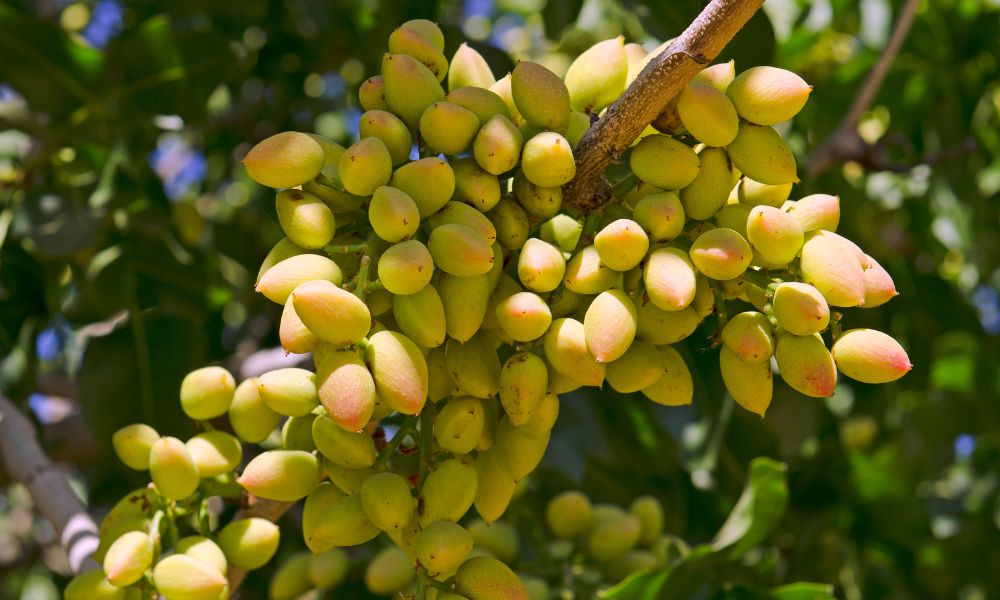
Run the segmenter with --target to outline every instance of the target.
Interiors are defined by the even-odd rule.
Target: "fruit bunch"
[[[216,599],[227,590],[226,567],[257,569],[274,554],[279,531],[265,520],[237,520],[218,530],[205,500],[239,488],[257,498],[281,502],[301,501],[304,544],[324,561],[293,559],[291,575],[278,579],[332,583],[336,548],[364,544],[383,533],[398,547],[377,557],[368,571],[372,591],[393,589],[378,572],[405,563],[420,580],[418,596],[479,599],[527,597],[521,580],[497,557],[471,557],[476,535],[460,522],[472,508],[488,524],[503,516],[516,488],[541,461],[559,411],[559,395],[586,386],[636,392],[669,407],[692,403],[694,386],[680,343],[708,317],[716,316],[722,378],[736,403],[763,416],[772,398],[772,358],[786,384],[808,396],[830,396],[840,372],[866,384],[893,381],[911,369],[904,349],[888,335],[867,328],[841,332],[839,308],[879,306],[897,293],[885,269],[837,232],[840,200],[827,194],[788,200],[797,177],[794,157],[774,127],[802,109],[812,88],[789,71],[761,66],[736,74],[732,62],[704,68],[632,147],[610,203],[585,215],[563,201],[561,188],[575,177],[574,149],[591,125],[663,47],[650,53],[619,38],[600,42],[575,59],[563,77],[525,59],[498,81],[481,55],[464,44],[448,62],[440,29],[431,22],[415,19],[392,32],[379,74],[360,86],[360,141],[346,149],[318,135],[288,131],[263,140],[248,152],[243,164],[253,180],[276,189],[276,215],[286,236],[264,258],[255,289],[282,307],[279,341],[289,353],[310,354],[316,369],[283,368],[238,383],[219,366],[195,370],[181,383],[180,405],[207,430],[184,442],[136,424],[115,434],[115,448],[127,466],[149,470],[154,485],[104,523],[103,574],[81,576],[70,590],[152,585],[167,600]],[[549,517],[556,537],[586,535],[589,552],[612,573],[625,572],[639,540],[649,545],[642,516],[597,508],[570,533],[558,513]],[[281,424],[280,443],[242,463],[243,445],[267,441]],[[229,427],[213,428],[209,421],[227,415]],[[747,309],[728,317],[736,300]],[[624,522],[635,536],[620,536]]]

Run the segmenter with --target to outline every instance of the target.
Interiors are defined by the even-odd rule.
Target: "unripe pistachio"
[[[291,417],[285,420],[281,428],[281,448],[289,450],[302,450],[308,452],[312,452],[316,450],[315,444],[312,434],[312,426],[318,415],[314,411],[306,415],[298,417]]]
[[[419,226],[420,220],[419,210],[415,203],[405,192],[389,186],[380,186],[375,190],[368,209],[368,217],[372,228],[379,237],[386,241],[394,243],[410,237],[414,234]]]
[[[355,546],[369,541],[378,535],[379,530],[366,516],[361,495],[345,495],[331,483],[323,483],[310,493],[303,506],[303,537],[308,548],[314,553],[324,552],[334,547]]]
[[[274,188],[291,188],[313,179],[320,171],[324,164],[324,153],[322,147],[307,134],[296,132],[282,132],[261,141],[252,148],[243,160],[243,164],[250,178],[263,185]]]
[[[181,407],[187,415],[193,419],[206,420],[225,414],[233,398],[235,383],[233,376],[226,370],[221,367],[214,366],[198,369],[187,374],[181,383],[180,396]]]
[[[499,175],[509,171],[517,165],[520,158],[523,142],[522,134],[510,119],[502,115],[495,115],[485,123],[475,136],[473,143],[473,153],[478,164],[487,172],[493,175]]]
[[[314,254],[300,254],[283,260],[269,269],[261,276],[255,289],[274,302],[281,304],[285,304],[294,289],[303,283],[315,280],[328,281],[338,286],[343,280],[343,275],[339,266],[327,257]]]
[[[311,453],[299,450],[270,450],[256,456],[246,467],[237,482],[250,493],[263,499],[289,502],[298,500],[306,496],[319,484],[321,475],[321,466],[317,458]]]
[[[353,294],[328,281],[314,280],[302,284],[295,288],[291,298],[295,305],[296,312],[307,328],[323,341],[339,346],[354,344],[364,338],[371,328],[371,314],[364,302]]]
[[[705,68],[693,77],[692,82],[711,86],[721,92],[725,93],[729,85],[735,79],[735,65],[733,60],[713,65]]]
[[[400,116],[410,128],[416,130],[419,125],[419,119],[427,106],[444,98],[444,91],[437,78],[426,66],[416,59],[404,54],[384,54],[381,66],[384,96],[393,113]]]
[[[594,245],[602,263],[617,271],[626,271],[638,265],[646,254],[649,247],[649,238],[639,223],[630,219],[618,219],[604,227],[594,238]]]
[[[840,218],[840,197],[826,194],[813,194],[796,201],[786,208],[786,212],[794,218],[805,232],[815,231],[821,229],[829,231],[836,231]]]
[[[663,373],[662,363],[659,352],[656,347],[645,341],[638,340],[633,342],[627,351],[621,357],[607,365],[606,378],[611,387],[621,393],[630,393],[637,392],[654,384]]]
[[[308,580],[313,586],[320,589],[332,589],[342,584],[347,578],[349,566],[349,558],[346,552],[338,548],[333,548],[325,552],[309,556]]]
[[[401,548],[390,546],[383,549],[373,557],[366,567],[364,578],[366,588],[372,594],[378,596],[389,596],[404,592],[413,584],[415,573],[413,562]]]
[[[318,397],[330,418],[346,431],[359,431],[368,423],[372,416],[377,398],[374,380],[366,365],[355,350],[326,350],[313,354],[317,369],[316,376]]]
[[[408,240],[394,245],[385,250],[380,257],[377,268],[379,279],[388,291],[394,294],[403,295],[414,294],[424,289],[430,282],[434,268],[433,260],[430,252],[424,244],[416,240]]]
[[[587,295],[598,294],[613,287],[619,279],[619,273],[602,263],[599,253],[594,245],[588,245],[575,254],[567,264],[565,276],[563,282],[565,288],[575,293]]]
[[[64,591],[63,596],[65,600],[125,600],[127,591],[123,588],[116,586],[107,580],[103,570],[96,568],[80,574],[71,579]]]
[[[885,333],[872,329],[859,329],[845,331],[832,346],[832,354],[838,368],[847,376],[860,382],[874,384],[887,383],[899,379],[912,369],[907,353],[897,341]]]
[[[734,279],[744,273],[749,266],[752,259],[752,252],[749,244],[740,234],[731,229],[719,227],[702,233],[694,242],[689,253],[692,261],[699,271],[710,278],[721,281]]]
[[[561,252],[555,246],[536,238],[529,238],[520,252],[518,263],[518,276],[522,284],[532,291],[543,292],[554,290],[562,280],[565,272],[566,264]]]
[[[672,346],[660,346],[661,363],[664,370],[663,375],[651,386],[641,391],[645,396],[657,403],[669,406],[678,406],[692,403],[693,396],[693,382],[690,371],[680,354]]]
[[[844,238],[834,233],[825,231],[816,231],[807,235],[801,252],[800,270],[803,282],[813,285],[821,292],[831,306],[848,307],[863,305],[865,298],[865,274],[861,261],[864,255],[856,256],[856,246]]]
[[[721,148],[706,147],[698,155],[701,167],[695,179],[680,191],[679,195],[687,218],[699,220],[705,220],[714,216],[726,203],[733,185],[733,169],[726,151]]]
[[[570,109],[570,96],[566,86],[561,79],[542,65],[533,62],[520,60],[511,74],[510,83],[511,94],[518,113],[528,122],[538,127],[555,131],[561,131],[567,126]]]
[[[692,81],[682,90],[678,98],[677,107],[678,115],[686,130],[699,141],[713,147],[723,147],[731,143],[736,136],[739,126],[739,117],[735,108],[726,94],[711,86]]]
[[[173,500],[180,500],[186,498],[196,491],[200,477],[196,465],[187,450],[183,442],[173,437],[162,437],[152,445],[150,453],[150,474],[159,494],[166,498]]]
[[[796,391],[811,397],[828,397],[832,395],[836,386],[837,376],[834,360],[819,334],[804,336],[797,336],[790,334],[780,334],[777,340],[775,356],[779,372],[785,382]]]
[[[740,125],[737,137],[725,148],[736,168],[747,177],[759,182],[772,185],[777,185],[797,182],[795,159],[785,142],[773,128],[745,122]]]
[[[377,464],[372,467],[359,469],[350,469],[324,459],[323,466],[327,476],[334,485],[345,494],[352,495],[359,494],[364,480],[370,476],[384,470],[381,466]]]
[[[459,47],[451,61],[451,65],[448,75],[448,89],[452,91],[465,86],[472,86],[480,88],[489,88],[496,80],[484,58],[474,49],[464,42]]]
[[[768,206],[755,206],[751,212],[747,224],[747,236],[756,251],[765,262],[773,264],[786,264],[795,258],[801,249],[804,241],[802,229],[798,222],[788,214],[776,208]]]
[[[476,114],[479,120],[480,126],[484,125],[495,116],[500,115],[508,119],[512,118],[510,112],[504,100],[494,92],[486,88],[467,85],[451,90],[446,97],[449,102],[456,104]]]
[[[478,444],[483,431],[485,415],[482,403],[476,397],[454,397],[448,400],[438,415],[434,427],[434,437],[442,448],[455,454],[466,454],[475,449]]]
[[[430,157],[407,163],[397,169],[392,175],[389,185],[406,193],[416,203],[421,218],[425,218],[441,209],[451,198],[455,189],[455,173],[447,161],[437,157]]]
[[[478,519],[469,523],[467,528],[473,537],[476,549],[486,550],[501,560],[506,561],[512,561],[516,559],[519,547],[519,541],[517,531],[512,525],[503,521],[498,521],[492,524],[487,524],[483,521]]]
[[[486,309],[492,290],[487,274],[470,277],[461,277],[444,274],[436,285],[444,306],[447,332],[450,337],[461,342],[469,340],[480,328],[486,313]]]
[[[273,557],[277,549],[280,537],[280,530],[278,526],[267,519],[253,517],[232,521],[221,529],[218,535],[218,543],[224,554],[228,563],[238,568],[249,570],[260,568]]]
[[[558,214],[542,223],[539,232],[541,239],[555,246],[564,252],[572,253],[576,248],[583,229],[583,223],[570,215]]]
[[[415,507],[414,499],[410,491],[410,486],[406,479],[394,473],[384,472],[369,476],[362,484],[360,495],[363,510],[370,522],[383,531],[399,530],[407,524],[413,516]]]
[[[796,74],[787,70],[769,66],[759,66],[748,69],[735,78],[727,89],[727,93],[742,118],[760,125],[773,125],[790,119],[796,115],[805,104],[812,88]]]
[[[865,255],[864,259],[866,263],[864,272],[865,288],[865,297],[863,307],[868,308],[880,306],[886,303],[898,294],[893,281],[888,272],[872,257]]]
[[[113,585],[120,587],[128,586],[140,580],[145,572],[152,563],[154,551],[154,544],[147,533],[140,531],[132,531],[124,534],[114,541],[109,548],[103,560],[103,569],[108,581]]]
[[[569,116],[569,122],[563,134],[570,144],[572,148],[576,148],[579,143],[590,127],[591,123],[590,116],[584,112],[572,111]]]
[[[454,155],[464,152],[470,147],[479,129],[479,120],[476,114],[456,104],[443,100],[429,105],[420,117],[420,132],[422,140],[437,153],[443,154]]]
[[[311,555],[307,552],[298,552],[286,559],[275,571],[268,586],[268,600],[295,600],[310,590],[311,584],[308,578],[309,564]]]
[[[531,292],[520,292],[512,295],[499,303],[496,308],[495,312],[500,328],[515,341],[529,341],[540,338],[547,330],[552,320],[552,314],[547,304],[537,295]]]
[[[399,165],[406,162],[409,158],[413,142],[411,134],[405,123],[391,113],[384,110],[370,110],[361,115],[359,123],[359,132],[360,138],[377,137],[383,142],[389,154],[393,165]]]
[[[743,176],[737,187],[737,196],[740,203],[751,206],[764,205],[780,208],[788,198],[793,186],[792,182],[774,185],[761,183]]]
[[[454,382],[464,393],[479,398],[489,398],[498,393],[501,365],[493,344],[485,334],[480,333],[463,343],[453,340],[448,341],[446,347],[446,362],[450,374]]]
[[[456,522],[461,519],[473,504],[477,494],[478,480],[476,468],[469,458],[453,458],[438,463],[428,474],[420,491],[420,511],[419,520],[421,525],[425,526],[436,521],[444,520]]]
[[[526,590],[518,577],[510,568],[495,558],[483,556],[467,559],[458,569],[455,579],[457,592],[473,600],[529,600]]]
[[[428,285],[415,294],[409,295],[397,295],[393,297],[393,315],[399,327],[400,331],[420,346],[427,348],[433,348],[442,345],[446,338],[446,325],[444,307],[439,294],[433,286]]]
[[[737,403],[747,410],[763,417],[771,401],[773,390],[773,380],[770,360],[759,362],[748,362],[743,360],[726,345],[721,350],[720,359],[720,368],[724,383],[730,394]]]
[[[506,417],[500,420],[497,430],[495,443],[491,448],[500,464],[515,481],[520,481],[533,471],[541,461],[548,446],[550,437],[548,432],[536,437],[528,437],[518,432]]]
[[[532,137],[525,143],[521,159],[521,168],[524,175],[529,181],[538,186],[547,188],[560,186],[572,180],[576,172],[576,168],[571,145],[562,135],[551,131],[539,133]]]
[[[279,369],[262,374],[257,380],[257,388],[261,398],[267,407],[280,414],[293,417],[306,415],[312,411],[319,403],[316,386],[316,375],[308,370],[293,367]]]
[[[779,285],[775,290],[772,304],[778,325],[793,335],[810,335],[824,330],[829,323],[830,317],[829,307],[826,300],[816,288],[808,284],[797,282],[786,282]]]
[[[747,234],[747,223],[751,214],[753,207],[747,204],[738,203],[725,205],[715,216],[715,220],[718,227],[730,229],[736,232],[746,240]]]
[[[467,156],[453,160],[452,165],[456,180],[455,192],[452,199],[469,204],[482,212],[492,209],[499,201],[501,194],[500,186],[497,177],[482,169],[473,157]]]
[[[477,455],[475,462],[478,484],[474,504],[477,512],[482,519],[488,523],[495,522],[504,512],[512,499],[517,483],[500,461],[495,450],[491,447]]]
[[[436,265],[445,272],[456,276],[467,277],[484,274],[492,268],[494,257],[493,252],[488,241],[478,232],[463,225],[453,224],[446,224],[432,230],[427,245]]]
[[[516,425],[511,421],[515,432],[521,436],[533,439],[548,439],[558,417],[560,405],[558,395],[550,391],[544,395],[526,422],[520,425]]]
[[[429,525],[418,534],[415,541],[415,550],[421,565],[426,568],[431,575],[454,572],[468,556],[472,549],[474,541],[471,534],[464,528],[450,521],[439,521]]]
[[[224,575],[220,574],[214,567],[186,554],[175,554],[160,560],[153,571],[153,579],[157,592],[167,600],[218,600],[228,583]]]
[[[233,399],[228,411],[229,421],[234,431],[241,440],[250,443],[259,443],[265,440],[281,420],[281,415],[268,407],[261,398],[258,388],[259,382],[255,377],[242,381],[235,391]]]
[[[201,536],[194,535],[185,537],[179,540],[175,547],[175,552],[179,554],[183,554],[194,558],[203,563],[211,566],[224,576],[227,574],[228,562],[223,551],[212,539]]]
[[[276,210],[279,222],[288,239],[304,249],[319,249],[329,243],[335,232],[336,222],[332,211],[316,196],[300,190],[281,190],[276,196]]]
[[[518,170],[513,179],[512,188],[515,196],[526,212],[536,217],[543,218],[553,217],[560,210],[562,199],[562,187],[540,187],[529,181],[521,170]]]
[[[344,467],[354,469],[369,467],[375,464],[377,454],[372,436],[367,431],[348,431],[341,427],[327,415],[321,415],[312,422],[312,436],[317,449],[327,460]]]
[[[662,533],[664,518],[663,507],[659,500],[653,496],[646,495],[635,499],[630,506],[629,511],[640,520],[641,532],[639,544],[647,547],[653,545]]]
[[[359,88],[359,102],[362,108],[366,111],[377,110],[388,111],[389,107],[384,94],[384,81],[381,75],[376,75],[365,80]]]
[[[232,435],[222,431],[207,431],[196,435],[187,441],[185,445],[188,452],[196,466],[200,477],[211,477],[232,471],[238,466],[242,458],[242,448],[238,439]]]
[[[644,266],[643,275],[647,293],[653,304],[664,310],[680,310],[691,304],[696,290],[695,268],[687,254],[680,249],[667,247],[662,247],[651,251]]]
[[[347,149],[341,157],[338,166],[338,173],[340,181],[348,192],[360,196],[370,196],[378,187],[388,184],[392,174],[392,158],[385,144],[377,137],[366,137]]]
[[[497,81],[489,87],[489,90],[496,94],[505,103],[511,119],[514,124],[519,126],[525,122],[525,118],[519,112],[513,97],[512,86],[512,74],[508,73],[507,75]]]
[[[404,335],[390,331],[380,331],[369,338],[365,353],[365,357],[373,376],[379,398],[393,408],[404,414],[415,414],[419,413],[427,397],[428,381],[427,366],[424,358],[417,345]]]
[[[665,190],[678,190],[685,187],[695,180],[700,170],[700,160],[692,149],[680,142],[666,135],[655,134],[644,137],[633,149],[629,161],[632,171],[642,180]]]
[[[500,376],[499,399],[505,411],[515,428],[528,422],[545,396],[548,384],[548,373],[544,362],[539,356],[525,352],[512,355],[504,364]]]
[[[600,293],[591,303],[584,318],[584,329],[587,347],[590,353],[600,363],[609,363],[621,357],[628,349],[635,337],[637,325],[637,314],[633,301],[622,290],[612,289]]]
[[[293,302],[286,302],[282,310],[279,327],[279,341],[287,353],[302,354],[312,351],[319,340],[302,322],[295,311]]]
[[[685,214],[679,196],[674,191],[667,191],[648,195],[640,199],[635,205],[633,217],[649,234],[652,242],[661,242],[673,239],[683,232],[685,221]]]
[[[570,539],[575,537],[586,530],[591,520],[592,507],[589,498],[580,491],[570,490],[553,497],[546,506],[545,519],[550,530],[558,539]]]
[[[597,112],[614,102],[624,91],[628,74],[628,60],[624,46],[624,36],[598,42],[582,53],[570,64],[565,76],[565,84],[570,96],[572,110],[586,113]]]
[[[112,437],[112,445],[119,459],[130,468],[140,471],[149,469],[150,455],[150,450],[154,443],[160,439],[160,435],[150,426],[140,423],[125,426],[116,431]]]
[[[487,215],[497,231],[497,240],[503,249],[511,251],[520,250],[528,238],[531,225],[526,212],[512,196],[506,195],[499,202]]]
[[[736,354],[740,359],[750,363],[757,363],[767,361],[774,352],[775,343],[771,323],[763,313],[752,311],[747,311],[736,315],[729,320],[722,331],[722,340],[726,347]]]
[[[438,81],[443,81],[448,69],[448,61],[442,53],[443,49],[436,44],[437,39],[431,40],[425,37],[424,33],[410,28],[399,27],[392,32],[388,39],[388,48],[391,53],[409,55],[422,63],[434,74]]]
[[[637,544],[642,533],[641,522],[636,516],[630,514],[596,526],[590,533],[587,542],[588,553],[598,562],[609,563],[622,557]]]
[[[590,353],[587,347],[585,329],[583,324],[571,318],[563,318],[554,320],[544,338],[543,345],[546,359],[555,369],[566,376],[579,381],[584,385],[599,386],[604,379],[605,365],[597,361]]]
[[[471,205],[457,201],[450,201],[439,211],[426,220],[432,230],[442,226],[452,224],[465,226],[479,233],[491,245],[497,238],[497,231],[495,226],[485,214]]]
[[[693,304],[681,310],[667,311],[661,309],[651,302],[637,306],[637,337],[650,343],[656,345],[672,344],[687,338],[693,333],[704,318],[695,309]]]

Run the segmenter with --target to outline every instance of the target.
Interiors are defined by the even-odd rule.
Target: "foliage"
[[[120,425],[142,419],[175,436],[191,433],[175,402],[181,376],[196,365],[244,355],[246,348],[277,346],[270,332],[280,315],[250,290],[257,262],[280,236],[269,195],[249,182],[232,158],[271,133],[286,129],[315,130],[343,142],[353,141],[344,115],[356,115],[355,87],[372,72],[391,24],[419,16],[439,19],[452,45],[465,34],[501,74],[512,67],[505,55],[534,58],[535,47],[555,64],[598,40],[620,33],[635,41],[674,36],[701,8],[698,2],[544,2],[506,0],[495,3],[382,3],[376,11],[365,3],[280,2],[119,4],[106,0],[90,6],[94,19],[73,19],[77,4],[58,9],[24,0],[0,8],[0,117],[8,129],[0,135],[0,344],[2,389],[46,420],[56,402],[33,394],[38,378],[63,373],[76,377],[76,398],[96,440],[106,441]],[[887,154],[876,170],[866,159],[837,166],[793,192],[835,191],[841,196],[844,231],[892,272],[902,295],[881,310],[852,316],[851,325],[884,329],[903,341],[916,367],[907,378],[886,387],[844,383],[828,401],[808,400],[779,384],[768,419],[723,412],[721,381],[702,377],[693,409],[666,409],[611,391],[581,394],[565,405],[548,455],[513,517],[527,540],[535,512],[557,491],[578,486],[599,500],[625,504],[637,494],[655,493],[667,507],[667,531],[697,544],[711,540],[735,502],[755,456],[769,456],[788,463],[789,511],[738,563],[757,576],[725,575],[738,583],[725,597],[822,597],[826,588],[776,587],[787,581],[808,580],[833,585],[843,597],[982,597],[999,587],[997,564],[998,381],[995,372],[1000,323],[997,195],[1000,191],[1000,86],[997,9],[988,3],[958,1],[925,4],[893,68],[859,130]],[[791,125],[792,146],[803,160],[834,130],[884,44],[901,2],[772,0],[725,52],[741,69],[768,62],[797,71],[815,87],[810,102]],[[46,571],[32,535],[21,528],[12,552],[0,553],[0,595],[53,589]],[[139,483],[102,449],[104,459],[81,466],[91,506],[102,507]],[[664,578],[716,571],[717,554],[703,545]],[[689,356],[703,373],[715,373],[717,359],[701,331],[688,344]],[[23,500],[17,487],[8,489],[1,519],[23,518]],[[263,589],[264,573],[250,589]]]

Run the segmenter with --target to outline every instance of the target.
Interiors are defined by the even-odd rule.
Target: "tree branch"
[[[862,139],[856,130],[862,114],[870,108],[883,84],[893,61],[901,49],[912,25],[920,0],[907,0],[901,11],[898,19],[887,44],[859,90],[848,112],[833,133],[808,158],[808,173],[810,177],[815,177],[830,167],[841,162],[866,156],[873,147]]]
[[[691,25],[660,54],[649,63],[622,95],[586,133],[576,148],[576,177],[564,187],[564,201],[582,213],[588,213],[608,203],[611,198],[610,189],[602,175],[609,164],[620,156],[694,76],[713,60],[760,7],[764,0],[712,0]]]
[[[37,439],[35,425],[9,400],[0,393],[0,458],[5,464],[8,473],[27,488],[37,509],[53,526],[67,555],[70,567],[75,574],[98,566],[91,556],[99,544],[98,529],[80,500],[70,486],[64,474],[46,456]]]

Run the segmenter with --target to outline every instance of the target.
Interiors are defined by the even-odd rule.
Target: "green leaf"
[[[0,76],[0,80],[10,84],[23,95],[34,110],[47,113],[58,121],[72,113],[81,105],[95,100],[98,79],[103,65],[103,57],[101,52],[74,42],[53,22],[41,20],[34,16],[5,6],[0,6]]]
[[[735,557],[763,541],[783,516],[788,504],[788,490],[786,477],[787,465],[768,458],[758,457],[751,461],[749,479],[737,503],[713,541],[712,548],[717,551],[728,550],[731,555]]]
[[[785,585],[768,590],[738,586],[728,589],[717,596],[726,600],[831,600],[835,598],[832,585],[819,583],[805,582],[798,582]]]

